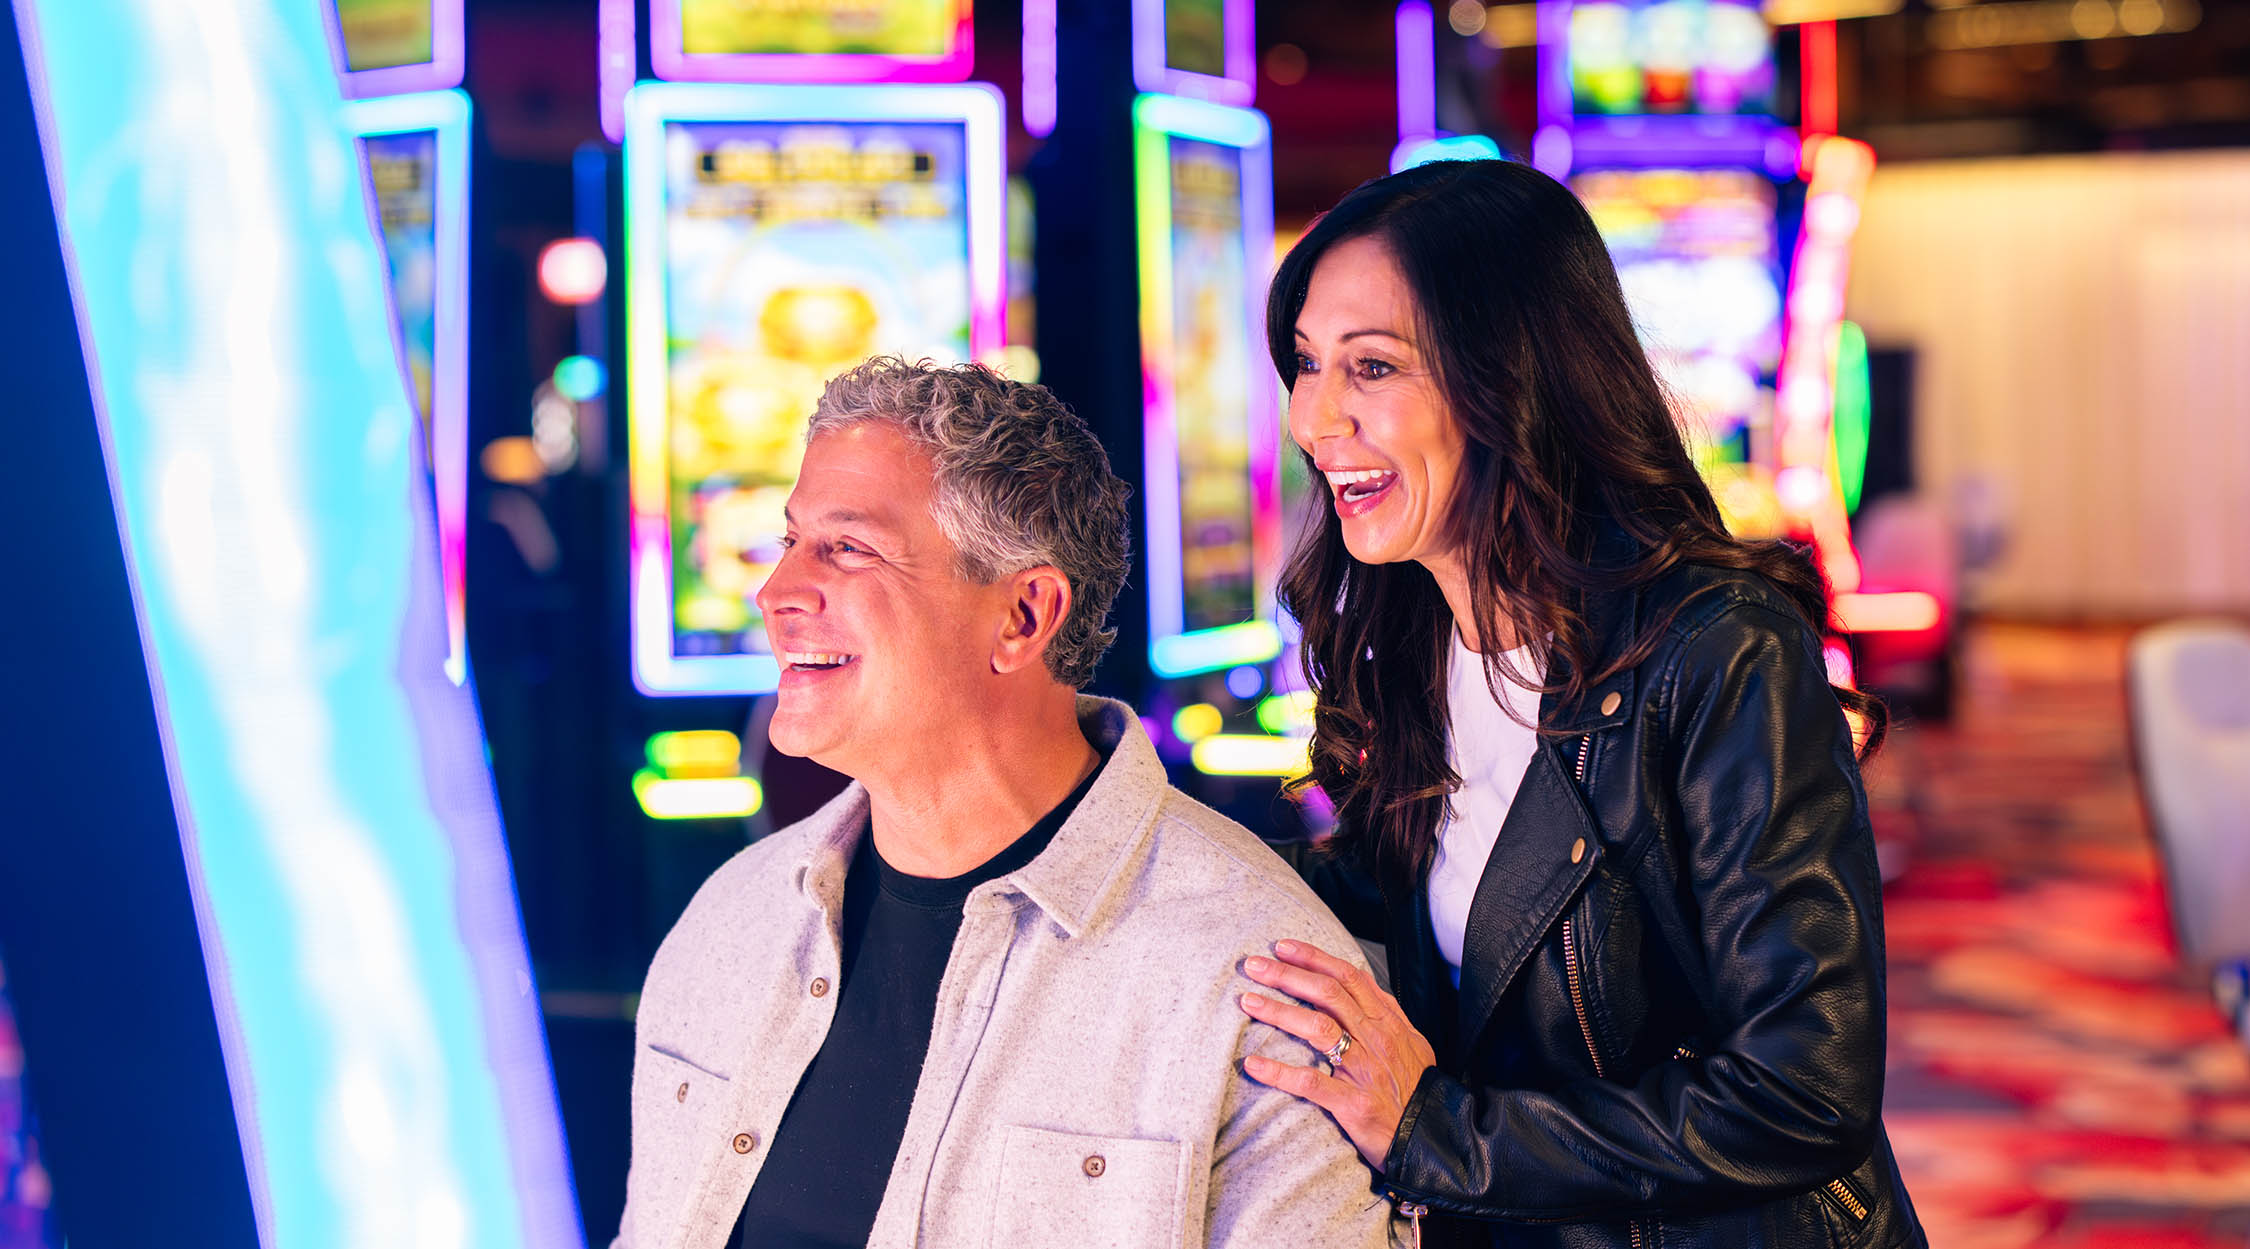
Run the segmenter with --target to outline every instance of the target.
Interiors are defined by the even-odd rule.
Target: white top
[[[1429,910],[1436,941],[1458,987],[1468,918],[1475,893],[1504,821],[1537,749],[1536,725],[1541,694],[1502,679],[1501,690],[1519,722],[1495,700],[1486,681],[1483,656],[1467,649],[1456,630],[1453,634],[1447,691],[1450,726],[1449,762],[1463,783],[1450,799],[1427,889]],[[1544,675],[1533,669],[1530,646],[1510,650],[1505,657],[1514,667],[1537,681]]]

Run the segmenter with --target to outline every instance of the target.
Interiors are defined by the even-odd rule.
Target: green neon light
[[[1840,322],[1833,391],[1834,405],[1832,431],[1838,474],[1847,513],[1855,513],[1860,502],[1870,441],[1871,401],[1867,342],[1863,331],[1854,322]]]

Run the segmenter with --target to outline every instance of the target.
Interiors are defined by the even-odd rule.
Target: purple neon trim
[[[1794,131],[1762,116],[1680,116],[1582,117],[1571,128],[1572,168],[1684,166],[1734,165],[1768,168],[1783,154],[1793,166],[1795,155]]]
[[[1251,0],[1223,0],[1222,22],[1226,44],[1224,56],[1226,75],[1216,76],[1168,66],[1165,45],[1164,0],[1132,0],[1133,61],[1136,90],[1143,93],[1173,95],[1247,108],[1255,97],[1256,65],[1254,15]]]
[[[1572,119],[1574,106],[1568,52],[1572,0],[1538,0],[1536,18],[1538,53],[1537,88],[1539,125],[1568,127]]]
[[[944,55],[931,57],[830,53],[776,53],[692,54],[685,52],[680,0],[648,0],[651,68],[658,78],[675,81],[798,83],[941,83],[967,80],[973,70],[974,54],[972,7],[968,0],[960,0],[951,47]]]
[[[324,5],[324,20],[330,23],[342,95],[351,100],[460,87],[465,76],[464,0],[430,0],[432,17],[432,59],[426,63],[355,71],[344,68],[346,62],[341,30],[332,4]]]
[[[1021,116],[1024,129],[1031,137],[1046,138],[1054,131],[1059,113],[1057,0],[1025,0],[1023,8]]]
[[[625,132],[624,97],[637,78],[636,22],[634,0],[599,0],[597,23],[597,90],[601,129],[611,144],[623,145]]]
[[[1395,14],[1395,30],[1398,134],[1401,144],[1433,137],[1437,134],[1434,18],[1428,0],[1402,0]]]

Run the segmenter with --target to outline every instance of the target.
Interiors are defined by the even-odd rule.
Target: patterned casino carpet
[[[1933,1244],[1948,1249],[2163,1249],[2250,1245],[2250,1055],[2214,1007],[2204,978],[2182,966],[2172,947],[2158,866],[2127,755],[2122,677],[2125,633],[1991,625],[1969,639],[1961,703],[1952,725],[1912,728],[1868,773],[1879,827],[1912,846],[1908,869],[1887,894],[1892,1036],[1886,1121]]]

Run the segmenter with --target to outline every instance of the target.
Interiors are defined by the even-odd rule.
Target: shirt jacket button
[[[746,1132],[735,1136],[732,1143],[735,1151],[739,1154],[748,1154],[756,1147],[757,1141],[755,1134]]]
[[[676,1100],[683,1103],[687,1100],[689,1089],[688,1083],[684,1082],[678,1086],[676,1093]]]
[[[829,983],[826,978],[816,978],[810,983],[809,990],[812,996],[816,998],[824,997],[829,992]]]
[[[1098,1178],[1106,1172],[1106,1162],[1102,1155],[1089,1155],[1082,1163],[1082,1169],[1089,1178]]]

